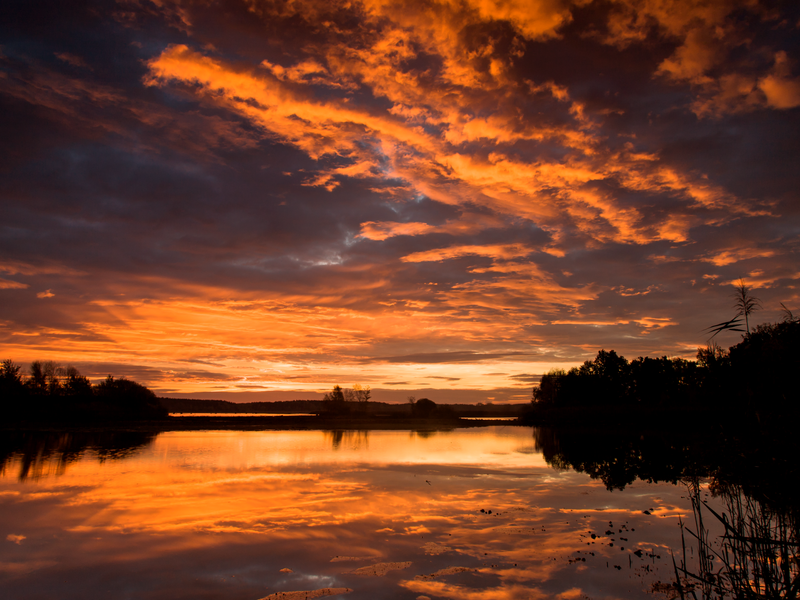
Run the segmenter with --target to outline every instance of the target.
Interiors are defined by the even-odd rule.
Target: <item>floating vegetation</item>
[[[427,581],[432,580],[438,577],[448,575],[471,572],[478,572],[478,570],[474,568],[453,566],[439,570],[431,574],[425,575],[419,575],[415,577],[416,580]]]
[[[353,590],[349,588],[322,588],[317,590],[305,591],[300,591],[278,592],[265,597],[259,600],[310,600],[315,598],[351,593]]]
[[[359,568],[349,572],[352,574],[363,576],[375,576],[380,577],[385,576],[389,571],[400,570],[408,568],[412,563],[410,560],[405,562],[395,562],[379,563]]]
[[[438,555],[453,550],[450,547],[445,545],[434,542],[427,542],[422,548],[426,554],[433,555]]]

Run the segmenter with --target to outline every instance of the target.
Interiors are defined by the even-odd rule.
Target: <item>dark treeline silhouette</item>
[[[99,383],[93,384],[74,367],[63,367],[51,361],[36,361],[31,364],[27,376],[23,376],[21,367],[10,360],[4,360],[0,366],[0,410],[5,421],[15,421],[132,420],[159,419],[167,416],[167,412],[153,392],[141,384],[122,378],[116,379],[110,375]]]
[[[322,415],[329,416],[346,416],[350,417],[367,416],[374,416],[379,413],[371,411],[370,394],[369,387],[354,386],[352,390],[343,390],[339,385],[335,385],[331,392],[325,394],[322,404]],[[410,396],[407,405],[384,405],[383,410],[391,406],[391,412],[383,414],[399,417],[410,417],[416,419],[433,419],[446,420],[459,418],[456,413],[449,405],[438,405],[427,397],[418,400]]]
[[[559,412],[576,416],[581,414],[602,413],[604,408],[627,411],[632,415],[638,411],[684,409],[717,411],[720,415],[738,410],[756,418],[781,418],[798,413],[800,402],[796,378],[800,370],[800,320],[790,314],[783,322],[759,325],[744,335],[742,341],[726,351],[712,341],[707,347],[698,350],[696,361],[664,357],[658,358],[640,357],[630,362],[613,351],[601,350],[595,359],[569,371],[555,370],[543,375],[539,386],[533,389],[533,408],[531,418],[557,416]]]
[[[167,398],[159,398],[163,406],[171,413],[262,413],[285,414],[303,413],[318,414],[327,412],[325,400],[264,401],[240,403],[221,400],[214,400]],[[437,403],[437,407],[449,409],[458,417],[517,417],[528,408],[528,403],[510,404],[447,404]],[[412,414],[411,404],[389,403],[369,400],[357,406],[353,413],[383,416],[408,416]]]
[[[363,387],[357,384],[351,389],[343,389],[340,385],[335,385],[331,391],[325,394],[322,403],[322,412],[331,415],[344,415],[354,413],[365,413],[371,396],[371,391],[369,386]]]
[[[284,414],[316,414],[322,410],[322,400],[263,401],[253,402],[234,402],[222,400],[212,400],[181,398],[171,398],[161,397],[160,400],[163,406],[171,413],[261,413]]]

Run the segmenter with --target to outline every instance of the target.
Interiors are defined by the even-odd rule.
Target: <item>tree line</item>
[[[726,350],[711,340],[706,348],[699,348],[695,361],[663,356],[659,358],[641,357],[629,361],[612,350],[600,350],[595,358],[567,371],[555,369],[543,375],[539,385],[533,389],[533,403],[539,407],[580,407],[620,405],[660,407],[697,406],[730,410],[747,407],[761,412],[797,410],[800,399],[795,378],[800,370],[800,320],[787,311],[787,315],[782,322],[762,324],[744,331],[742,341]]]
[[[371,397],[371,390],[369,386],[354,385],[351,389],[344,389],[337,384],[333,388],[330,392],[326,393],[323,398],[323,412],[331,414],[347,414],[354,411],[365,412],[368,403]]]
[[[26,372],[11,360],[7,359],[0,363],[0,401],[2,413],[5,419],[12,420],[55,421],[86,419],[101,420],[157,419],[166,417],[168,413],[151,390],[136,382],[123,378],[115,378],[110,375],[94,385],[73,366],[64,367],[52,361],[34,361]]]
[[[356,384],[352,389],[344,389],[338,385],[334,385],[333,389],[324,395],[323,402],[323,413],[330,415],[351,415],[355,413],[365,414],[370,410],[369,402],[371,395],[370,387]],[[438,405],[433,401],[427,398],[416,399],[412,396],[408,396],[407,413],[404,409],[401,414],[415,418],[428,419],[434,418],[443,419],[453,419],[458,417],[452,407],[445,405]]]

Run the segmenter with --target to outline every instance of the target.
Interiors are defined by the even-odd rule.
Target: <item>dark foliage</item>
[[[421,418],[429,418],[435,413],[437,406],[435,402],[426,398],[423,398],[416,400],[412,407],[412,415]]]
[[[793,320],[774,324],[759,325],[739,344],[731,348],[729,353],[731,374],[731,378],[735,378],[740,389],[739,395],[740,399],[762,409],[761,403],[766,399],[771,403],[777,403],[783,405],[797,405],[800,401],[800,392],[797,383],[797,377],[800,372],[800,321]]]
[[[0,367],[0,410],[6,421],[51,421],[134,420],[159,419],[167,416],[167,412],[153,392],[142,385],[126,379],[115,379],[111,376],[95,386],[74,367],[62,367],[52,362],[35,361],[31,364],[28,377],[23,379],[20,367],[9,360],[5,360]]]
[[[744,410],[745,414],[759,418],[783,418],[796,414],[800,408],[800,394],[794,378],[800,370],[800,320],[790,317],[780,323],[759,325],[727,352],[715,344],[698,350],[697,361],[665,357],[658,358],[640,357],[630,362],[613,351],[601,350],[595,359],[567,372],[554,370],[544,375],[539,386],[533,390],[534,409],[542,413],[548,410],[561,409],[616,407],[634,407],[640,409],[694,407],[704,407],[710,410]]]
[[[323,412],[328,414],[337,415],[344,415],[349,413],[351,408],[350,403],[346,400],[344,392],[339,385],[335,385],[330,393],[325,394],[323,401]]]

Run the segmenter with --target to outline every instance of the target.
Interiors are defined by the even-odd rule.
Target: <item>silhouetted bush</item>
[[[412,407],[412,416],[420,418],[427,418],[432,417],[437,408],[436,403],[426,398],[422,398],[415,401]]]
[[[122,378],[116,379],[109,375],[104,381],[94,387],[94,395],[97,405],[101,406],[107,413],[109,417],[117,416],[121,418],[140,419],[158,418],[167,416],[167,412],[161,405],[155,394],[150,390],[139,383]]]

